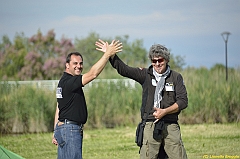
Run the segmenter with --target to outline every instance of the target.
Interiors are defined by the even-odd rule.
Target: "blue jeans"
[[[72,124],[65,124],[58,126],[58,124],[56,124],[55,133],[54,131],[54,136],[58,143],[58,159],[82,159],[82,147],[83,133],[82,126],[80,126]]]

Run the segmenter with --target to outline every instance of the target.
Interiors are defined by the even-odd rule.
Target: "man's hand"
[[[105,54],[109,56],[110,57],[116,54],[117,53],[122,51],[122,43],[118,41],[113,40],[109,46],[107,42],[106,45],[106,50]]]
[[[118,41],[113,40],[109,46],[108,42],[105,42],[102,40],[100,38],[98,42],[97,40],[95,44],[98,48],[95,49],[103,52],[106,53],[108,53],[110,55],[115,55],[117,53],[122,51],[122,43],[121,43]]]
[[[106,52],[106,48],[108,43],[103,41],[104,40],[99,39],[99,41],[96,41],[95,45],[100,48],[96,48],[96,50],[104,52]]]
[[[57,146],[58,145],[57,141],[54,136],[54,135],[53,133],[52,142],[52,143],[56,145]]]
[[[167,113],[166,109],[163,109],[154,107],[155,113],[154,111],[153,115],[156,119],[160,119],[166,115]]]
[[[164,109],[154,107],[155,113],[154,111],[153,115],[157,120],[156,119],[155,123],[166,115],[169,114],[175,113],[179,111],[178,105],[179,104],[175,103],[173,105]]]

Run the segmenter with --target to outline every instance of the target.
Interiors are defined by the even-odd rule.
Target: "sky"
[[[221,64],[226,65],[226,61],[225,42],[221,34],[226,31],[231,33],[228,38],[227,47],[227,67],[240,68],[240,1],[238,0],[150,0],[122,0],[118,1],[110,0],[88,0],[90,1],[76,0],[65,1],[61,0],[43,0],[39,1],[35,0],[26,0],[22,1],[16,0],[0,0],[0,37],[7,35],[12,41],[17,33],[23,33],[27,37],[35,35],[39,29],[45,36],[49,30],[54,29],[57,39],[63,37],[72,39],[74,41],[75,38],[81,39],[87,37],[90,32],[94,32],[105,38],[113,38],[117,36],[129,35],[129,42],[139,39],[143,40],[144,47],[148,50],[154,44],[161,44],[166,46],[174,56],[179,56],[184,57],[185,67],[205,67],[210,68],[217,64]]]

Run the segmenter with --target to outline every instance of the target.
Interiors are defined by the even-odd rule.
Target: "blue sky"
[[[22,1],[16,0],[7,0],[9,1],[0,0],[0,36],[6,35],[12,40],[17,33],[23,32],[26,38],[36,34],[39,28],[45,35],[50,29],[54,29],[56,35],[59,40],[62,36],[72,39],[86,37],[89,33],[94,31],[102,37],[110,37],[112,38],[116,36],[129,35],[131,41],[137,39],[142,39],[145,47],[148,51],[152,44],[160,43],[171,49],[171,53],[175,56],[179,55],[185,58],[186,66],[201,67],[203,66],[209,68],[218,63],[225,65],[225,44],[223,39],[221,33],[228,30],[231,34],[228,41],[228,67],[240,67],[240,0],[176,0],[172,1],[166,0],[153,0],[149,1],[145,0],[123,0],[119,1],[109,0],[103,0],[99,1],[95,0],[88,1],[78,0],[65,1],[61,0],[40,0],[42,1],[26,0]]]

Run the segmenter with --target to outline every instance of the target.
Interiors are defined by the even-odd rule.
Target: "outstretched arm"
[[[85,73],[82,78],[82,84],[85,85],[96,78],[102,71],[108,61],[111,56],[116,54],[117,53],[122,51],[122,43],[121,43],[118,41],[113,40],[111,44],[109,45],[106,41],[106,43],[102,45],[105,45],[106,49],[97,49],[97,50],[105,52],[99,61],[93,65],[89,72]]]

